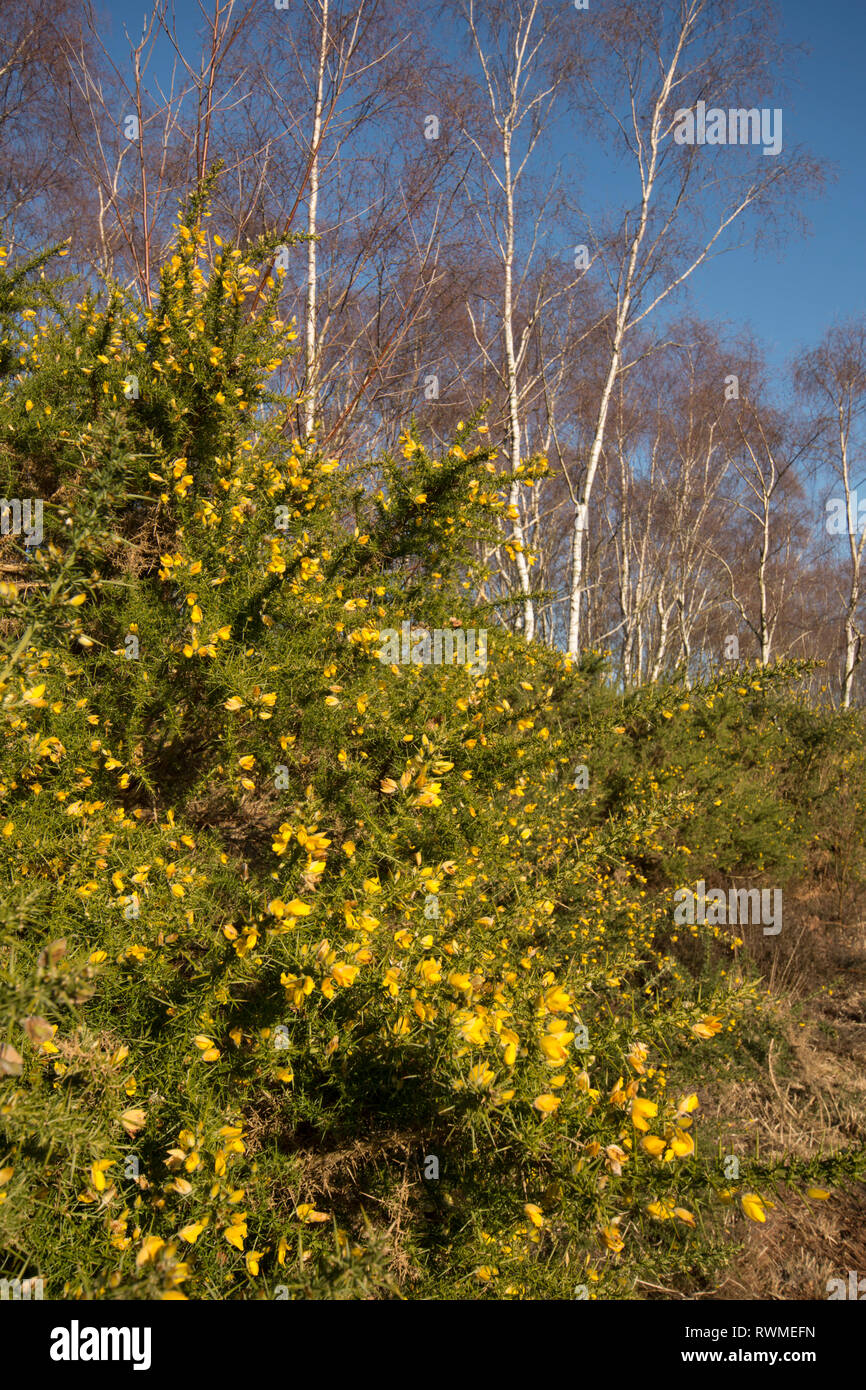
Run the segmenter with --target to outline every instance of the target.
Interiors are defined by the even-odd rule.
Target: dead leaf
[[[146,1123],[146,1115],[143,1109],[136,1107],[125,1110],[120,1117],[123,1127],[130,1136],[134,1136],[136,1132],[144,1127]]]
[[[20,1076],[24,1069],[24,1062],[22,1057],[11,1044],[0,1044],[0,1075],[7,1076]]]
[[[38,965],[42,968],[55,967],[66,952],[67,943],[65,938],[59,938],[52,943],[40,953],[38,960]]]
[[[22,1026],[31,1043],[35,1046],[49,1039],[53,1036],[52,1026],[42,1016],[28,1016],[22,1020]]]

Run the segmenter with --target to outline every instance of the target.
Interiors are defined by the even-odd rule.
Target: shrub
[[[438,456],[409,427],[396,458],[339,460],[291,439],[276,372],[293,347],[262,246],[230,252],[206,232],[207,203],[197,198],[181,216],[153,311],[112,289],[68,304],[64,285],[34,279],[43,262],[5,272],[0,285],[0,456],[5,494],[45,498],[45,540],[28,559],[7,537],[2,620],[0,833],[5,850],[0,956],[0,1239],[6,1274],[46,1276],[50,1296],[131,1298],[631,1296],[638,1278],[699,1278],[725,1257],[718,1213],[737,1194],[760,1216],[761,1202],[694,1143],[700,1088],[733,1062],[758,981],[724,974],[735,932],[696,924],[702,967],[692,970],[672,935],[672,892],[698,862],[724,871],[796,868],[807,849],[801,829],[803,744],[828,734],[772,681],[617,695],[597,660],[580,665],[511,635],[479,601],[478,537],[495,535],[508,488],[479,413]],[[388,628],[422,655],[430,633],[487,632],[486,665],[380,660]],[[576,765],[588,766],[589,789],[576,787]]]

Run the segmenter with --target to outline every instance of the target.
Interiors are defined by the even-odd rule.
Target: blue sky
[[[864,247],[866,207],[866,10],[854,0],[782,0],[784,34],[789,43],[807,46],[812,52],[798,55],[791,94],[784,104],[784,143],[808,145],[816,155],[836,165],[837,181],[828,183],[823,196],[807,203],[802,210],[813,225],[811,237],[789,239],[779,252],[769,251],[756,258],[748,249],[737,251],[706,267],[694,289],[693,302],[702,315],[729,321],[736,327],[748,324],[765,343],[771,362],[779,369],[798,348],[815,343],[833,320],[866,312],[866,251]]]
[[[733,334],[748,326],[763,343],[782,388],[787,360],[801,348],[815,343],[834,319],[866,312],[866,257],[863,238],[866,225],[866,83],[862,67],[866,53],[866,9],[854,0],[781,0],[783,35],[789,44],[804,48],[785,77],[788,90],[783,102],[785,147],[803,144],[836,169],[823,194],[811,198],[801,210],[812,226],[811,236],[791,235],[780,248],[764,250],[758,257],[748,245],[731,251],[702,267],[691,282],[687,306],[699,316],[729,324]],[[122,32],[124,23],[135,33],[147,6],[143,0],[133,9],[127,0],[102,0],[101,10],[109,16],[107,39],[116,56],[124,50]],[[199,15],[197,0],[176,0],[181,35],[192,37]],[[596,170],[594,158],[585,168],[591,179]],[[407,14],[414,5],[424,0],[407,0]]]

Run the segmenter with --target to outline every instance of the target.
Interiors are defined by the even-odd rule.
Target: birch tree
[[[726,471],[721,417],[723,409],[717,348],[712,331],[701,322],[677,325],[677,342],[660,347],[619,381],[609,435],[606,475],[601,480],[603,522],[611,538],[617,623],[608,635],[620,632],[624,683],[655,682],[677,660],[689,682],[697,623],[719,602],[718,565],[713,558],[714,532],[725,528],[729,509],[720,494]]]
[[[863,561],[866,548],[866,511],[863,422],[866,417],[866,320],[854,320],[834,326],[814,350],[804,353],[795,365],[795,380],[802,399],[813,408],[812,424],[820,440],[820,459],[836,484],[827,506],[826,529],[830,535],[843,535],[847,562],[842,598],[843,645],[840,696],[842,708],[851,707],[856,672],[863,659],[864,626],[862,610],[863,590]]]
[[[563,15],[535,0],[478,4],[478,0],[464,0],[458,5],[479,70],[479,85],[486,116],[463,123],[463,132],[476,157],[473,208],[483,239],[500,267],[500,302],[495,316],[502,356],[495,356],[493,346],[470,302],[467,307],[478,349],[501,379],[505,404],[507,452],[512,479],[508,496],[511,533],[507,549],[513,555],[522,595],[522,631],[532,641],[536,624],[521,491],[522,443],[528,385],[526,381],[527,355],[533,332],[553,297],[573,288],[577,279],[553,292],[537,277],[531,301],[526,294],[545,219],[549,214],[551,190],[537,202],[528,221],[522,221],[531,162],[554,115],[571,67],[570,55],[561,40]]]
[[[4,0],[0,28],[0,219],[3,244],[13,253],[20,248],[34,249],[47,241],[69,236],[83,218],[72,163],[73,135],[64,111],[65,51],[69,45],[83,42],[80,8],[73,0],[57,0],[50,5],[41,0]]]
[[[780,419],[748,398],[738,413],[734,435],[727,453],[731,472],[739,484],[732,494],[734,510],[745,520],[745,528],[734,525],[737,565],[728,560],[721,549],[715,551],[727,574],[730,600],[738,615],[756,640],[761,668],[769,666],[779,622],[790,587],[794,533],[787,505],[791,490],[797,486],[793,471],[801,451],[793,448]],[[756,594],[751,603],[745,595]],[[744,550],[749,558],[744,564]]]
[[[748,213],[766,212],[783,192],[791,195],[816,173],[816,165],[802,154],[765,157],[760,149],[708,151],[673,139],[679,114],[698,98],[717,105],[730,99],[740,108],[748,92],[768,92],[778,48],[770,36],[767,6],[724,0],[664,0],[651,8],[628,0],[600,15],[594,65],[584,70],[577,96],[582,109],[598,110],[601,132],[610,136],[636,182],[636,198],[612,230],[592,232],[612,302],[607,325],[607,365],[598,400],[592,442],[581,470],[572,525],[568,652],[578,654],[585,588],[585,557],[591,497],[605,440],[611,403],[618,378],[632,366],[628,351],[631,337],[667,304],[709,258],[728,245],[731,229]]]
[[[126,33],[128,57],[114,57],[102,35],[99,17],[91,3],[87,3],[81,35],[64,46],[69,90],[68,116],[74,137],[74,163],[87,195],[95,198],[96,248],[79,248],[84,260],[100,273],[135,283],[146,305],[152,305],[155,271],[172,233],[171,224],[179,203],[200,183],[216,154],[229,154],[222,125],[245,99],[244,73],[229,72],[230,55],[253,17],[233,0],[213,0],[210,11],[202,10],[204,28],[197,54],[180,40],[170,0],[157,0],[139,32]]]
[[[298,435],[341,452],[353,430],[353,447],[368,447],[379,431],[381,400],[389,395],[412,402],[408,382],[395,383],[395,373],[439,283],[442,226],[449,199],[444,180],[455,150],[446,136],[432,145],[425,143],[420,105],[427,87],[414,75],[426,68],[424,39],[389,0],[307,0],[292,13],[274,13],[268,21],[266,47],[255,37],[251,58],[258,88],[249,119],[281,132],[291,156],[283,169],[271,167],[262,189],[262,219],[269,232],[288,231],[303,211],[306,252],[303,282],[286,288],[303,298],[303,370],[296,379]]]

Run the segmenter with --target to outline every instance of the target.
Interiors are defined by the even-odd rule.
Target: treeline
[[[215,169],[214,216],[239,253],[264,240],[271,258],[239,301],[251,313],[282,273],[281,313],[297,319],[298,353],[273,371],[275,388],[292,399],[285,432],[340,461],[398,451],[401,432],[414,417],[419,436],[443,445],[483,401],[509,506],[498,535],[479,545],[489,574],[478,592],[505,625],[551,647],[610,651],[625,686],[681,673],[689,681],[724,661],[818,658],[813,693],[845,705],[862,702],[864,528],[856,495],[866,392],[866,321],[837,324],[779,380],[755,341],[696,318],[683,302],[713,256],[749,238],[802,233],[802,208],[825,177],[819,162],[804,148],[679,143],[677,113],[691,108],[784,109],[784,81],[794,73],[771,7],[725,0],[620,0],[581,11],[558,0],[457,0],[406,7],[391,0],[216,0],[179,15],[162,0],[128,33],[89,4],[7,0],[0,44],[0,229],[12,260],[59,241],[82,291],[112,281],[153,307],[179,204]]]

